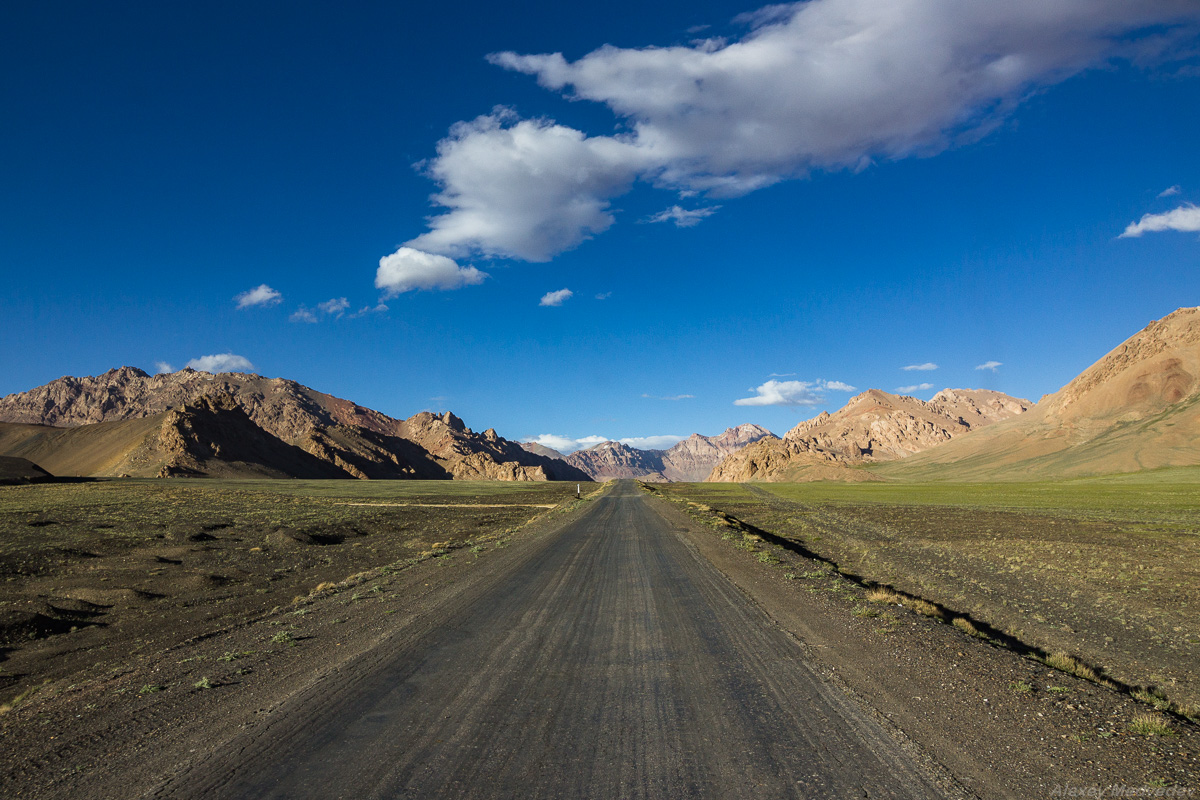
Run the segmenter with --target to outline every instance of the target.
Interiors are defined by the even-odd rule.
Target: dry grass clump
[[[973,637],[983,639],[989,638],[976,628],[970,620],[964,617],[955,617],[952,621],[952,625],[967,634]]]
[[[922,599],[916,598],[909,598],[905,600],[905,605],[915,612],[922,615],[933,618],[941,618],[943,615],[941,610],[934,604]]]
[[[1045,659],[1045,663],[1052,668],[1068,673],[1089,681],[1098,681],[1099,677],[1093,669],[1069,654],[1062,652],[1052,654]]]
[[[1134,716],[1129,726],[1131,732],[1149,736],[1168,736],[1174,734],[1174,730],[1166,719],[1156,714],[1141,712]]]
[[[903,604],[903,597],[893,590],[882,587],[876,587],[869,590],[866,595],[866,600],[873,603],[894,604]]]

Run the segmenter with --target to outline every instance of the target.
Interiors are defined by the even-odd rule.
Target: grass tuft
[[[1094,682],[1099,680],[1098,676],[1094,669],[1065,652],[1057,652],[1046,657],[1045,662],[1048,666],[1058,670]]]
[[[1159,715],[1142,712],[1135,715],[1129,726],[1131,731],[1138,734],[1150,736],[1167,736],[1174,735],[1175,731],[1166,719]]]

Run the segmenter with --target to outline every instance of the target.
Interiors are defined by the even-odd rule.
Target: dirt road
[[[172,777],[154,795],[164,797],[476,797],[938,797],[934,784],[875,722],[806,665],[801,648],[686,543],[630,482],[596,501],[577,521],[545,539],[525,558],[436,609],[442,622],[419,637],[348,668],[340,681],[274,713],[270,722],[245,733]]]

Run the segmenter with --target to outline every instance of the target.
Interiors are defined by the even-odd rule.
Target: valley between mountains
[[[155,376],[127,366],[94,377],[66,377],[0,400],[0,791],[22,797],[468,796],[472,797],[709,796],[1054,797],[1067,790],[1187,793],[1200,787],[1200,371],[1200,309],[1186,308],[1151,323],[1038,403],[982,389],[944,389],[928,401],[870,389],[778,436],[751,422],[654,451],[609,441],[569,455],[471,428],[451,412],[396,418],[281,378],[187,370]]]

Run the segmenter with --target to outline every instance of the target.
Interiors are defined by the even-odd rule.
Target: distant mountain
[[[546,457],[561,459],[566,459],[566,455],[552,448],[540,444],[536,442],[520,442],[521,447],[532,453]]]
[[[1150,324],[1114,349],[1057,392],[1043,398],[1031,412],[901,462],[882,466],[875,470],[887,476],[920,479],[1009,480],[1125,473],[1164,467],[1200,465],[1200,308],[1184,308]]]
[[[665,481],[666,477],[662,473],[663,466],[662,451],[637,449],[616,441],[606,441],[590,448],[573,453],[567,457],[567,462],[600,482],[615,479],[637,478],[653,481]]]
[[[605,442],[588,449],[571,454],[566,460],[597,480],[606,480],[614,478],[635,478],[653,481],[702,481],[726,455],[772,434],[764,428],[751,424],[742,424],[714,437],[693,434],[667,450],[640,450],[618,442]]]
[[[872,479],[871,475],[847,469],[855,465],[906,458],[974,430],[1027,412],[1033,403],[989,390],[943,390],[927,401],[871,389],[856,396],[833,415],[825,412],[792,428],[783,439],[764,439],[725,458],[712,472],[707,480],[739,482],[753,480],[775,481],[844,479],[857,480]]]
[[[408,477],[519,480],[588,480],[587,476],[564,461],[534,454],[496,435],[492,429],[476,435],[450,412],[439,416],[424,412],[402,421],[349,401],[319,392],[292,381],[239,373],[212,374],[186,369],[176,373],[151,376],[136,367],[122,367],[94,377],[65,377],[32,390],[0,398],[0,422],[61,427],[144,420],[197,401],[200,397],[227,396],[262,430],[351,476],[398,478]],[[98,432],[69,439],[73,442],[90,441]],[[114,436],[108,428],[101,438]],[[0,454],[18,455],[1,448]]]
[[[670,481],[691,482],[703,481],[722,459],[746,446],[765,438],[775,438],[769,430],[754,424],[744,424],[728,429],[717,437],[708,437],[695,433],[662,453],[663,473]]]

